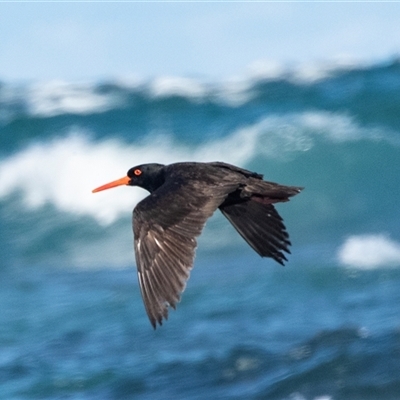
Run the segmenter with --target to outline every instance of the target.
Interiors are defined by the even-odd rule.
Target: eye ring
[[[142,172],[140,169],[135,169],[134,171],[134,175],[139,176],[143,173]]]

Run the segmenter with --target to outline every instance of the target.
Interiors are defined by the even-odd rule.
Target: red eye
[[[142,174],[142,171],[139,169],[135,169],[134,172],[135,175],[138,176]]]

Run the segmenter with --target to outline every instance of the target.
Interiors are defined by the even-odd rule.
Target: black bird
[[[168,165],[156,164],[144,164],[131,168],[125,177],[94,189],[95,192],[121,185],[138,186],[150,191],[150,195],[137,204],[133,212],[134,244],[139,283],[146,311],[154,329],[158,324],[162,325],[163,318],[167,319],[169,306],[175,309],[189,277],[193,264],[197,244],[196,239],[200,234],[207,220],[218,208],[250,246],[262,257],[270,257],[283,265],[286,258],[283,252],[289,253],[289,237],[282,219],[274,207],[272,203],[284,202],[301,191],[302,187],[286,186],[262,180],[262,175],[228,164],[220,162],[201,163],[195,162],[183,162]]]

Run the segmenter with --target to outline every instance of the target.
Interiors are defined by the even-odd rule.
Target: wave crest
[[[338,252],[338,259],[341,264],[362,269],[373,269],[378,267],[393,266],[400,266],[400,243],[393,240],[383,234],[366,234],[364,235],[358,235],[350,236],[341,247]]]
[[[30,209],[37,209],[49,203],[61,211],[81,215],[89,215],[102,224],[111,224],[121,215],[131,212],[133,206],[146,194],[142,191],[132,189],[129,195],[119,195],[114,192],[106,192],[94,195],[90,192],[93,188],[122,176],[132,166],[150,162],[169,163],[188,160],[211,161],[223,159],[235,163],[242,163],[251,157],[255,143],[244,138],[242,131],[230,138],[214,142],[212,146],[207,143],[195,148],[179,145],[167,136],[154,137],[149,141],[128,145],[120,140],[106,140],[94,143],[86,134],[78,133],[42,143],[37,143],[7,158],[0,163],[0,198],[5,197],[14,192],[20,193],[24,206]],[[234,149],[230,157],[225,155],[230,149]]]
[[[257,160],[261,160],[263,167],[258,169],[262,174],[268,166],[268,173],[273,177],[273,168],[282,169],[282,163],[289,162],[297,155],[308,151],[322,138],[331,143],[341,143],[345,141],[386,139],[384,129],[360,127],[348,116],[326,112],[307,112],[268,116],[257,122],[232,131],[230,135],[197,143],[183,143],[171,135],[147,135],[144,140],[128,144],[121,138],[93,140],[86,131],[73,131],[67,136],[36,143],[0,161],[0,198],[5,197],[14,192],[20,193],[24,205],[30,209],[36,209],[46,204],[51,204],[61,211],[81,215],[89,215],[102,224],[111,224],[123,214],[131,212],[133,205],[144,196],[144,192],[137,190],[131,190],[129,195],[119,195],[114,192],[109,192],[93,195],[90,190],[107,182],[121,177],[132,166],[146,163],[155,162],[167,164],[182,161],[223,161],[245,167]]]

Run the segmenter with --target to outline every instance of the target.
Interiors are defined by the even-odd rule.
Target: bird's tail
[[[273,182],[266,181],[258,179],[254,179],[250,178],[246,183],[245,187],[243,187],[240,193],[241,199],[250,198],[260,202],[264,204],[270,204],[280,202],[285,202],[289,200],[289,198],[294,196],[300,193],[304,188],[302,187],[281,185],[277,183]]]

